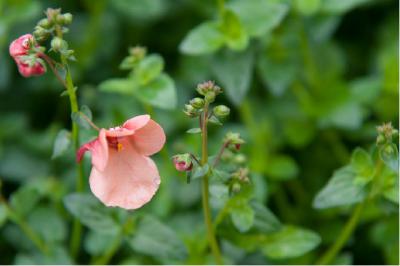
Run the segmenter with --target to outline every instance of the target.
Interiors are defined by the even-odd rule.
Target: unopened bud
[[[219,105],[214,108],[213,112],[217,117],[222,118],[228,116],[230,112],[230,110],[227,106],[223,105]]]
[[[37,40],[42,40],[46,39],[49,35],[49,34],[44,28],[40,26],[36,26],[34,31],[33,34]]]
[[[68,47],[68,45],[66,41],[58,37],[54,37],[51,42],[51,47],[54,51],[58,52],[64,50],[66,50]]]
[[[72,23],[73,17],[71,13],[66,13],[62,15],[62,18],[63,24],[68,25]]]
[[[193,98],[190,102],[190,103],[194,108],[199,109],[203,108],[204,104],[204,100],[202,98],[196,97],[197,98]]]
[[[43,18],[45,19],[41,19],[38,23],[38,26],[43,27],[41,28],[48,29],[51,25],[51,24],[47,18]]]
[[[240,138],[240,134],[238,133],[228,132],[225,137],[224,140],[225,143],[229,143],[231,145],[227,146],[230,148],[234,148],[234,149],[238,150],[241,148],[241,144],[245,143],[244,142],[244,140]]]
[[[386,139],[383,134],[379,134],[376,140],[377,145],[381,145],[385,143],[386,141]]]
[[[213,91],[208,91],[205,95],[205,100],[210,103],[214,102],[216,95],[217,94]]]
[[[196,117],[198,114],[198,110],[193,107],[193,106],[189,104],[185,104],[185,106],[184,113],[190,117]]]
[[[175,166],[176,170],[181,171],[189,171],[192,169],[193,165],[191,155],[187,153],[183,154],[179,154],[174,156],[173,158],[173,162]]]
[[[237,154],[234,158],[234,162],[238,164],[242,164],[246,162],[246,157],[242,154]]]
[[[232,184],[231,190],[233,193],[237,193],[240,192],[241,188],[241,185],[237,182],[236,182]]]

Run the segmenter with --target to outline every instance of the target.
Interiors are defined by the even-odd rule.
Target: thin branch
[[[100,131],[100,128],[92,122],[90,118],[86,116],[83,112],[80,112],[80,114],[82,117],[83,118],[86,120],[91,127],[98,131]]]
[[[224,151],[228,146],[230,143],[230,141],[225,141],[227,142],[224,142],[220,149],[220,150],[217,156],[214,161],[213,167],[217,167],[216,166],[218,163]]]
[[[48,64],[55,75],[56,77],[65,88],[68,89],[67,85],[63,79],[58,72],[53,62],[53,58],[52,60],[50,57],[43,53],[38,53],[39,57],[43,58]]]

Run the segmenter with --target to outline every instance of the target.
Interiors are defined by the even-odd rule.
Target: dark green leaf
[[[201,24],[190,31],[181,43],[179,48],[182,53],[194,55],[198,55],[211,53],[217,50],[223,46],[224,42],[224,34],[220,31],[218,23],[214,21],[210,21]]]
[[[292,226],[284,226],[281,230],[277,232],[267,236],[267,239],[262,248],[263,253],[270,258],[275,259],[284,259],[297,257],[307,253],[317,247],[321,241],[319,235],[312,231]]]
[[[87,194],[74,193],[67,195],[64,199],[64,203],[69,212],[82,222],[82,223],[90,228],[95,231],[106,234],[112,234],[118,232],[120,229],[120,225],[112,218],[110,209],[109,209],[92,196]]]
[[[34,231],[47,243],[52,243],[64,241],[67,235],[67,229],[65,223],[63,219],[55,210],[48,208],[41,207],[36,209],[30,213],[27,219],[28,222]]]
[[[135,251],[155,257],[156,259],[160,258],[170,261],[178,261],[182,262],[187,256],[187,249],[182,241],[173,230],[153,217],[149,216],[145,216],[139,223],[137,229],[132,238],[128,240],[130,245]]]
[[[260,203],[256,201],[252,201],[250,205],[254,211],[255,215],[254,222],[254,228],[263,233],[269,233],[277,231],[281,229],[281,223],[276,217],[267,207]]]
[[[5,207],[4,203],[0,202],[0,229],[2,226],[6,221],[8,216],[8,212],[6,206]]]
[[[58,133],[54,143],[53,150],[52,159],[56,158],[62,155],[70,147],[71,141],[71,134],[68,130],[64,129],[62,129]]]
[[[22,216],[24,216],[30,212],[36,205],[38,202],[40,198],[40,196],[37,190],[33,188],[26,186],[22,186],[24,187],[21,187],[15,192],[11,195],[10,202],[10,206],[12,210]]]

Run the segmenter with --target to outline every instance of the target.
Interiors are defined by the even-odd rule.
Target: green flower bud
[[[205,95],[205,100],[210,103],[214,102],[216,95],[214,91],[208,91]]]
[[[201,109],[204,105],[204,100],[202,98],[196,97],[197,98],[193,98],[190,102],[190,103],[193,107],[197,109]]]
[[[39,26],[43,28],[46,29],[50,28],[51,24],[48,19],[44,18],[45,19],[41,19],[38,23],[38,27]]]
[[[49,35],[49,34],[43,27],[37,26],[36,26],[34,31],[33,34],[36,39],[41,40],[42,40],[48,37]]]
[[[197,109],[196,109],[191,105],[190,104],[186,104],[185,106],[184,113],[190,117],[193,117],[191,118],[198,116],[198,112]]]
[[[72,23],[73,17],[71,13],[66,13],[62,15],[63,24],[64,24],[68,25]]]
[[[230,110],[227,106],[223,105],[219,105],[214,108],[213,112],[217,117],[222,118],[228,116],[230,112]]]
[[[51,42],[51,47],[54,51],[58,52],[64,50],[66,50],[68,47],[68,45],[66,41],[58,37],[54,37]]]
[[[381,145],[385,143],[386,141],[386,139],[383,134],[379,134],[376,140],[377,145]]]
[[[242,164],[246,162],[246,156],[242,154],[237,154],[234,158],[234,162],[238,164]]]
[[[231,191],[234,193],[236,193],[240,192],[241,188],[241,186],[238,182],[234,182],[236,183],[233,183],[231,187]]]

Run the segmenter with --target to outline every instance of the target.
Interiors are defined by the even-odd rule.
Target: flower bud
[[[386,139],[383,134],[379,134],[376,140],[377,145],[381,145],[385,143],[386,141]]]
[[[136,47],[131,47],[129,50],[130,55],[133,56],[134,60],[137,61],[141,60],[142,59],[146,56],[147,52],[147,49],[144,47],[138,46],[134,46]]]
[[[204,100],[202,98],[196,97],[197,98],[193,98],[190,102],[190,103],[193,107],[197,109],[201,109],[204,105]]]
[[[241,146],[241,144],[244,144],[244,140],[240,138],[240,134],[238,133],[228,132],[225,137],[224,140],[225,143],[229,143],[230,145],[227,147],[231,148],[235,148],[233,149],[239,150]]]
[[[47,39],[50,35],[48,31],[42,27],[40,26],[36,26],[34,31],[33,34],[38,41],[43,41]]]
[[[241,186],[238,182],[234,182],[236,183],[233,183],[231,187],[231,191],[234,193],[236,193],[240,192],[241,188]]]
[[[193,107],[193,106],[189,104],[185,104],[185,106],[184,113],[190,117],[196,117],[198,114],[198,110]]]
[[[193,165],[191,155],[187,153],[183,154],[180,154],[173,156],[173,162],[175,166],[176,170],[181,171],[189,171],[192,169]]]
[[[45,28],[43,29],[47,29],[50,28],[51,24],[47,18],[44,18],[40,20],[37,25],[40,27]]]
[[[15,60],[17,64],[20,74],[25,77],[38,76],[43,75],[46,71],[46,67],[43,61],[39,59],[33,60],[24,60],[20,57],[16,57]]]
[[[242,154],[237,154],[234,158],[234,162],[238,164],[242,164],[246,162],[246,157]]]
[[[63,24],[68,25],[72,23],[73,17],[71,13],[66,13],[62,15],[62,18]]]
[[[214,102],[216,95],[214,91],[208,91],[205,95],[205,100],[210,103]]]
[[[230,112],[230,110],[227,106],[223,105],[219,105],[214,108],[213,112],[217,117],[222,118],[228,116]]]
[[[51,42],[51,47],[54,51],[58,52],[64,50],[66,50],[68,47],[68,45],[66,41],[58,37],[54,37]]]

